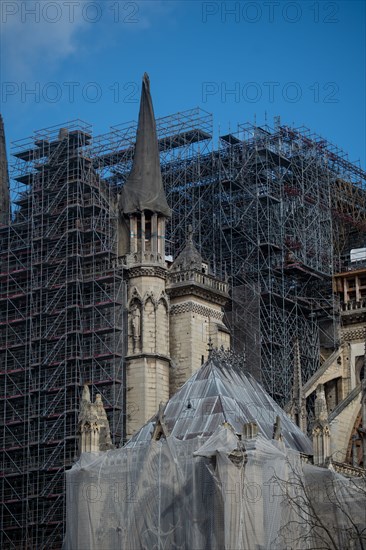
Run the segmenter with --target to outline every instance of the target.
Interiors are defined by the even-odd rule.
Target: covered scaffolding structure
[[[237,132],[221,136],[216,147],[212,142],[209,116],[199,111],[195,122],[188,121],[195,143],[185,144],[186,150],[175,148],[174,155],[170,152],[163,169],[168,199],[173,210],[170,238],[176,247],[181,247],[187,224],[193,224],[202,253],[222,276],[228,276],[231,289],[231,309],[227,311],[227,320],[231,328],[234,348],[238,351],[246,350],[248,367],[275,400],[284,407],[291,395],[294,365],[295,343],[299,341],[303,382],[308,380],[339,343],[339,309],[332,292],[333,271],[346,268],[351,247],[365,246],[366,208],[366,173],[349,161],[343,151],[306,128],[291,128],[281,124],[279,118],[275,119],[273,128],[249,123],[238,126]]]

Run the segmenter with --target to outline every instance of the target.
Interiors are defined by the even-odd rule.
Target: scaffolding
[[[131,169],[136,131],[136,122],[113,126],[108,134],[93,137],[90,126],[78,120],[62,126],[45,129],[14,145],[12,201],[14,205],[10,227],[0,227],[0,371],[3,420],[1,548],[60,548],[64,527],[64,470],[70,467],[76,454],[77,411],[82,384],[91,383],[93,392],[101,393],[107,410],[114,444],[124,440],[124,357],[126,353],[125,285],[123,267],[117,255],[118,193]],[[276,118],[273,127],[250,124],[239,125],[236,132],[213,139],[212,115],[200,109],[194,109],[156,120],[166,196],[173,212],[166,239],[167,255],[176,256],[184,246],[189,224],[193,225],[195,242],[215,273],[228,280],[232,299],[225,316],[232,331],[234,349],[245,354],[247,367],[281,406],[286,403],[291,395],[295,341],[299,342],[304,383],[338,344],[338,309],[332,293],[333,270],[347,269],[350,248],[365,245],[366,209],[366,174],[348,160],[342,151],[307,129],[284,126]]]
[[[184,245],[189,224],[193,225],[196,243],[216,274],[229,278],[232,300],[226,318],[232,330],[234,346],[237,351],[246,351],[248,367],[263,383],[271,395],[284,406],[291,394],[294,356],[294,342],[299,340],[304,381],[319,368],[321,359],[329,355],[339,342],[338,325],[339,307],[334,301],[331,282],[334,272],[346,268],[351,247],[364,246],[364,233],[366,226],[366,174],[355,164],[351,163],[341,149],[304,127],[294,128],[282,124],[277,116],[272,127],[246,123],[239,125],[236,132],[222,136],[214,144],[212,115],[198,108],[158,119],[157,126],[163,178],[168,201],[173,213],[167,236],[167,255],[175,257]],[[123,184],[131,168],[136,123],[113,126],[111,132],[95,140],[94,158],[103,159],[105,180],[118,187]]]
[[[51,128],[35,133],[31,140],[16,143],[13,152],[15,159],[13,170],[15,184],[12,191],[14,208],[10,227],[1,227],[0,334],[1,395],[3,409],[2,508],[1,548],[58,548],[62,545],[65,509],[64,470],[71,466],[77,454],[77,423],[81,383],[91,383],[94,392],[102,393],[115,441],[119,441],[123,435],[123,275],[116,262],[116,233],[117,213],[109,207],[114,201],[113,189],[106,185],[94,168],[88,150],[91,139],[90,126],[76,120],[63,128]]]

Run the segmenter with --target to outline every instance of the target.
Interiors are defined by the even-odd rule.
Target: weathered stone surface
[[[91,402],[90,391],[87,385],[84,385],[80,407],[78,422],[79,446],[79,452],[94,452],[105,451],[114,447],[111,440],[109,424],[106,412],[102,400],[101,395],[97,394],[94,404]]]

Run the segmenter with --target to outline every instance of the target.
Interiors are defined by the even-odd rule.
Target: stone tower
[[[2,116],[0,114],[0,226],[9,224],[10,201],[8,169],[6,151],[6,147],[4,125]]]
[[[170,394],[175,393],[208,358],[208,342],[211,342],[213,347],[218,348],[222,346],[226,349],[230,347],[230,334],[223,322],[223,307],[228,299],[227,284],[210,273],[208,264],[204,262],[202,256],[194,245],[192,228],[190,226],[186,246],[174,261],[169,271],[169,283],[167,289],[171,301],[170,314],[170,353],[173,363],[173,368],[170,374]]]
[[[160,166],[159,147],[148,76],[144,74],[143,81],[135,150],[132,168],[119,197],[120,222],[118,240],[119,253],[128,279],[127,301],[128,319],[128,350],[126,358],[126,434],[128,438],[141,427],[200,366],[206,358],[209,340],[216,347],[230,347],[229,333],[223,322],[223,307],[228,298],[227,285],[212,275],[195,246],[191,229],[184,249],[169,268],[165,260],[165,225],[171,214],[164,191]]]
[[[160,403],[169,400],[169,371],[170,367],[169,346],[169,299],[166,293],[167,268],[165,261],[165,224],[171,213],[166,200],[162,182],[156,127],[148,77],[146,73],[143,78],[135,151],[132,169],[119,197],[119,206],[121,218],[119,241],[119,254],[123,256],[128,279],[128,353],[126,359],[126,428],[127,438],[131,435],[156,412]]]

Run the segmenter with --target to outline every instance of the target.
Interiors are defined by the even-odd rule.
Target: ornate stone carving
[[[315,420],[312,432],[313,441],[314,461],[314,465],[323,465],[330,456],[330,430],[328,420],[328,413],[323,383],[319,384],[316,391],[315,408]]]
[[[167,272],[165,268],[158,266],[151,266],[149,267],[139,266],[129,268],[129,277],[131,278],[144,277],[142,276],[158,277],[164,280],[168,279],[167,278]]]
[[[154,306],[155,309],[156,307],[157,301],[155,297],[155,295],[153,291],[147,291],[144,295],[143,300],[143,304],[145,308],[146,306],[146,304],[149,300]]]
[[[83,390],[78,421],[79,445],[79,452],[95,452],[104,451],[113,448],[110,433],[109,423],[100,394],[96,395],[95,403],[91,403],[89,387],[85,384]]]
[[[162,291],[158,300],[157,301],[157,305],[161,302],[163,302],[165,304],[168,314],[170,311],[170,303],[169,298],[166,292],[164,291]]]
[[[131,326],[133,345],[133,352],[138,352],[141,348],[141,314],[140,309],[137,303],[135,303],[131,311]]]
[[[362,327],[361,327],[349,330],[342,330],[341,333],[341,338],[342,342],[346,342],[356,340],[364,340],[365,336],[365,329]]]
[[[142,298],[137,288],[135,287],[134,286],[131,292],[131,295],[128,307],[130,308],[132,302],[136,300],[142,303]]]
[[[212,317],[221,321],[223,317],[223,313],[219,311],[201,305],[191,301],[181,304],[173,305],[170,310],[170,315],[176,315],[184,313],[191,312],[203,315],[207,317]]]

